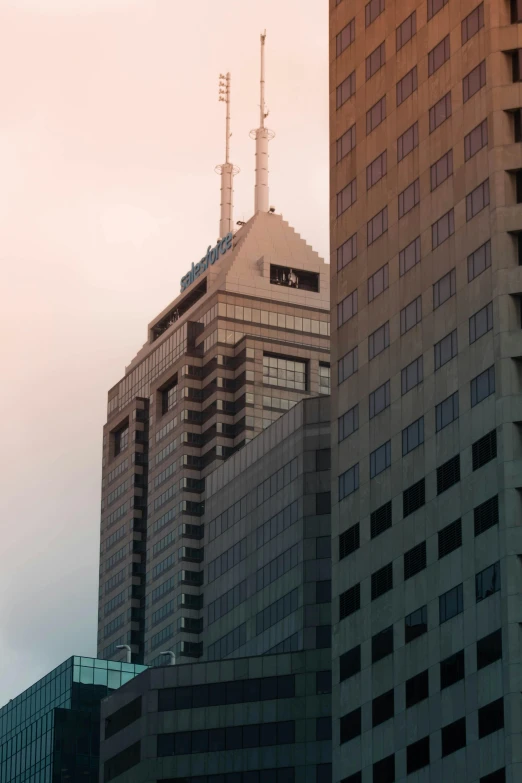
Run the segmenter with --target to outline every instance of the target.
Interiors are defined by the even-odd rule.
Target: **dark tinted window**
[[[425,480],[421,479],[420,481],[403,491],[403,517],[407,516],[423,506],[425,503]]]
[[[443,8],[450,0],[428,0],[427,7],[427,15],[428,21]]]
[[[479,185],[466,196],[466,220],[468,221],[483,210],[490,203],[489,184],[489,178]]]
[[[450,150],[431,166],[430,171],[430,182],[432,191],[436,189],[441,184],[453,174],[453,154],[452,150]]]
[[[357,255],[357,234],[354,234],[337,249],[337,270],[339,271],[351,262]]]
[[[396,50],[398,51],[416,34],[416,12],[414,11],[396,28]]]
[[[393,625],[391,625],[376,634],[372,637],[372,663],[375,663],[392,653],[394,648]]]
[[[406,707],[408,708],[428,698],[429,694],[429,673],[427,669],[426,670],[406,680]]]
[[[394,690],[392,689],[372,700],[372,726],[374,727],[388,720],[394,716]]]
[[[426,568],[426,542],[424,541],[407,551],[404,555],[404,580],[407,580]]]
[[[417,90],[417,68],[415,65],[401,80],[397,82],[396,89],[396,95],[397,107],[408,98],[413,92]]]
[[[346,652],[341,655],[339,660],[340,670],[340,680],[341,682],[358,673],[361,669],[361,652],[360,645],[357,646]]]
[[[373,783],[395,783],[395,767],[394,754],[393,754],[373,764]]]
[[[360,609],[360,584],[357,584],[340,594],[339,599],[339,619],[341,620]]]
[[[465,718],[462,718],[442,728],[441,734],[442,748],[442,756],[444,757],[466,746],[466,722]]]
[[[479,151],[488,144],[488,130],[487,119],[485,119],[469,133],[465,136],[464,141],[465,161],[469,160],[472,157]]]
[[[338,56],[350,46],[355,39],[355,17],[336,35],[336,56]]]
[[[373,538],[385,531],[392,525],[392,505],[391,501],[389,501],[371,513],[370,519],[371,533],[371,538]]]
[[[342,716],[340,719],[340,745],[352,739],[361,734],[361,709],[360,707]]]
[[[316,741],[331,740],[332,736],[332,720],[330,716],[325,717],[316,717]]]
[[[466,16],[461,25],[462,45],[463,45],[481,29],[484,25],[484,4],[482,1],[471,13]]]
[[[381,124],[386,117],[386,96],[384,96],[366,112],[366,130],[368,136],[377,126]]]
[[[495,525],[499,524],[499,517],[498,496],[494,496],[478,506],[474,508],[474,533],[476,537]]]
[[[477,669],[479,670],[502,658],[502,633],[501,629],[499,629],[477,641]]]
[[[444,527],[438,534],[438,557],[440,559],[457,549],[462,545],[462,527],[461,520],[459,519]]]
[[[440,495],[452,486],[460,481],[460,455],[457,455],[437,468],[437,495]]]
[[[393,574],[392,563],[390,563],[373,573],[371,577],[371,596],[372,600],[375,600],[393,588]]]
[[[405,643],[410,642],[427,632],[427,606],[424,606],[419,609],[411,613],[405,617]]]
[[[505,768],[501,768],[487,775],[481,777],[479,783],[506,783],[506,777]]]
[[[355,71],[353,71],[341,84],[337,86],[336,93],[336,106],[338,110],[355,92]]]
[[[501,586],[500,579],[500,562],[496,562],[476,575],[476,601],[479,602],[487,598],[500,590]]]
[[[460,584],[445,593],[439,597],[439,621],[441,624],[454,617],[463,611],[463,586]]]
[[[366,80],[368,80],[385,64],[385,42],[383,41],[366,59]]]
[[[339,536],[339,558],[340,560],[357,550],[360,544],[359,527],[359,523],[357,523]]]
[[[450,58],[450,36],[448,35],[443,39],[428,53],[428,75],[431,76]]]
[[[478,718],[479,738],[482,738],[504,727],[504,718],[503,699],[501,698],[483,707],[478,710]]]
[[[385,0],[370,0],[365,7],[365,26],[367,27],[384,11],[385,7]]]
[[[485,60],[478,65],[468,74],[463,78],[463,100],[464,104],[468,100],[486,84],[486,63]]]
[[[461,650],[440,662],[440,686],[442,690],[465,678],[465,672],[464,651]]]
[[[430,738],[427,736],[407,746],[407,773],[408,775],[426,766],[430,763]]]
[[[326,694],[331,693],[332,689],[332,674],[331,670],[325,670],[316,672],[316,694]]]
[[[451,92],[449,92],[433,105],[429,110],[429,130],[431,134],[433,132],[452,115],[452,111]]]

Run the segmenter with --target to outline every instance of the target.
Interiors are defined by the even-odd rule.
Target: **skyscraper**
[[[332,427],[333,645],[333,781],[388,783],[430,766],[430,780],[498,783],[520,779],[520,634],[518,604],[522,584],[520,535],[522,471],[520,431],[521,387],[522,203],[521,59],[522,5],[516,0],[354,0],[330,0],[330,78],[332,347]]]

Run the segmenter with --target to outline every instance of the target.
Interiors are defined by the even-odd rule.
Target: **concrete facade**
[[[370,0],[330,0],[330,62],[332,393],[333,782],[378,783],[406,780],[469,783],[513,783],[522,778],[521,718],[521,506],[522,468],[521,411],[522,180],[520,52],[522,45],[522,6],[507,0]]]

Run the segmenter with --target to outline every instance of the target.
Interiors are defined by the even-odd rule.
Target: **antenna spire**
[[[231,134],[230,129],[230,72],[225,75],[219,74],[219,94],[218,101],[226,103],[226,130],[225,163],[220,165],[216,166],[215,171],[221,175],[221,199],[219,233],[221,239],[233,230],[233,177],[239,172],[239,168],[231,163],[229,159]]]
[[[251,131],[250,135],[256,142],[255,213],[260,211],[265,212],[269,212],[268,162],[268,142],[275,137],[274,132],[264,127],[264,122],[269,113],[265,104],[265,73],[264,52],[266,36],[266,30],[260,35],[261,49],[260,101],[260,127],[256,130]]]

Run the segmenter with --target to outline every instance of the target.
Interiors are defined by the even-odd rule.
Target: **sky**
[[[1,295],[0,317],[1,403],[4,436],[0,462],[4,558],[0,578],[0,706],[73,654],[95,655],[98,578],[102,428],[106,419],[106,395],[146,339],[148,322],[178,295],[180,277],[218,236],[220,182],[213,168],[224,161],[224,104],[217,102],[219,73],[231,72],[232,125],[231,160],[242,169],[235,179],[235,220],[246,220],[253,214],[255,149],[248,132],[259,125],[259,34],[266,28],[266,100],[270,113],[266,124],[277,133],[270,145],[270,203],[327,260],[328,252],[328,0],[101,0],[0,0],[0,245]]]

